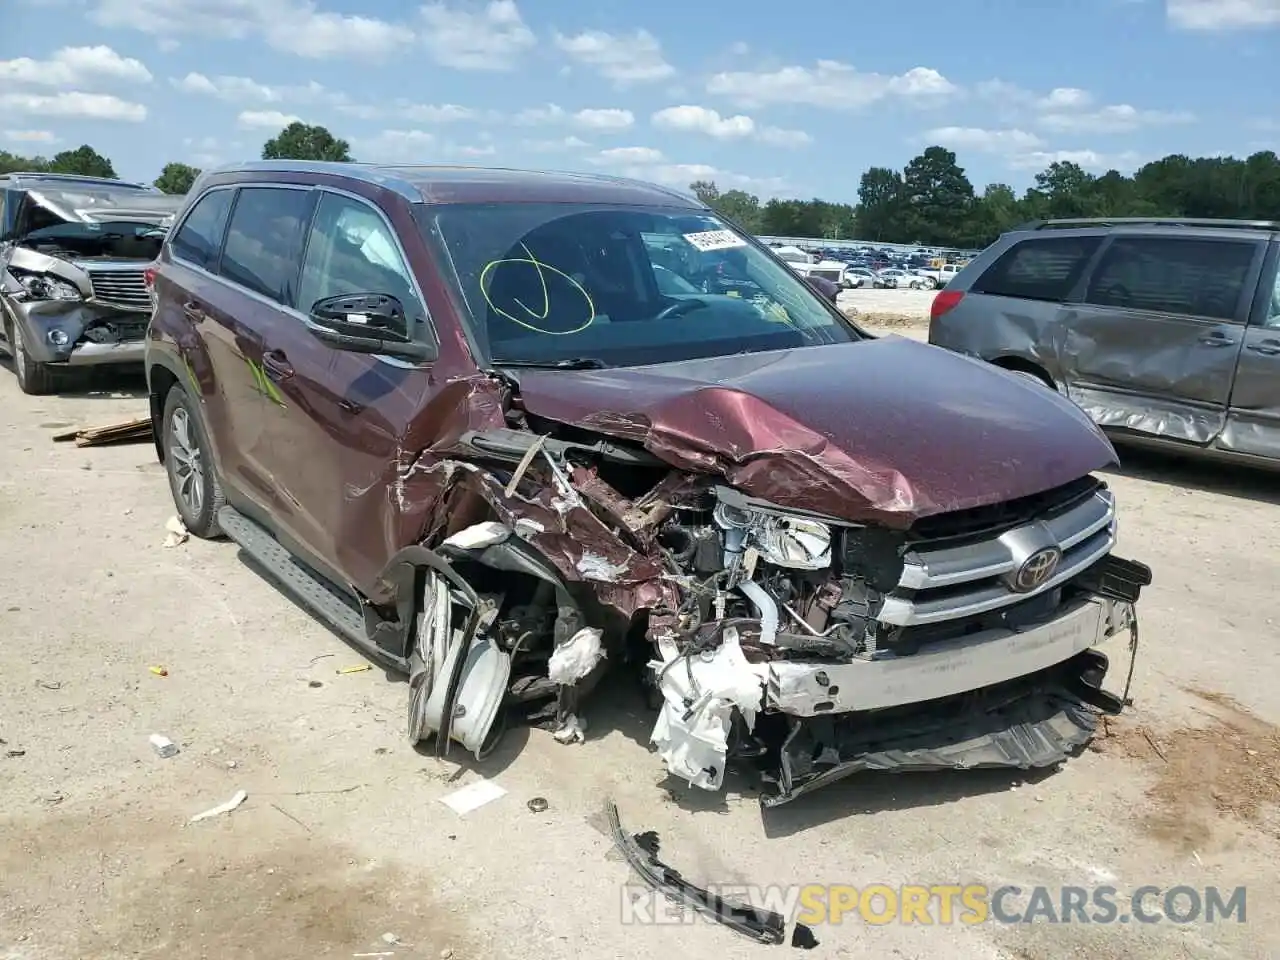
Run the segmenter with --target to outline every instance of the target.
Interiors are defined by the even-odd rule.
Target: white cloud
[[[646,30],[640,29],[631,34],[613,34],[596,30],[587,30],[572,36],[556,33],[554,38],[557,46],[574,59],[593,68],[604,77],[620,85],[657,81],[674,76],[677,70],[664,59],[659,41]]]
[[[659,128],[673,131],[698,133],[724,140],[752,138],[775,146],[801,146],[813,141],[805,131],[758,125],[751,117],[741,114],[725,117],[712,108],[687,104],[658,110],[651,117],[652,124]]]
[[[1102,153],[1093,150],[1083,149],[1081,150],[1031,151],[1014,156],[1010,160],[1010,166],[1016,169],[1041,171],[1055,162],[1070,162],[1090,171],[1104,171],[1114,168],[1123,172],[1135,170],[1143,160],[1137,152],[1129,151],[1113,154]]]
[[[730,54],[737,56],[744,56],[750,53],[750,45],[743,41],[737,41],[730,46]]]
[[[1032,133],[1017,129],[992,130],[973,127],[947,126],[926,131],[923,138],[930,143],[953,148],[1003,154],[1010,154],[1040,149],[1044,144],[1041,138]]]
[[[771,145],[785,147],[796,147],[807,146],[813,142],[813,136],[802,130],[766,126],[757,129],[757,139],[761,142]]]
[[[605,109],[583,109],[574,114],[572,119],[575,124],[585,129],[600,130],[621,130],[629,128],[634,124],[634,115],[630,110],[611,108]]]
[[[28,144],[34,143],[49,144],[56,142],[58,138],[52,132],[43,130],[4,130],[0,136],[0,138],[8,142]]]
[[[386,51],[409,43],[415,36],[412,27],[363,16],[320,11],[313,0],[126,0],[93,0],[91,19],[105,27],[134,29],[165,39],[188,35],[208,39],[242,40],[256,35],[275,49],[310,58],[348,57],[365,59],[371,50]]]
[[[91,86],[101,82],[116,81],[139,83],[149,83],[153,78],[146,66],[139,60],[122,56],[110,47],[100,45],[88,47],[65,47],[58,50],[46,61],[24,57],[0,62],[0,82],[37,85],[66,88]]]
[[[563,122],[569,114],[557,104],[550,103],[541,107],[527,108],[518,112],[513,119],[516,124],[529,126],[544,125]]]
[[[1093,97],[1089,92],[1079,88],[1054,88],[1048,95],[1040,99],[1037,105],[1047,110],[1074,109],[1083,109],[1093,104]]]
[[[594,164],[611,168],[623,176],[675,187],[687,191],[689,184],[696,180],[713,180],[722,187],[734,187],[776,193],[788,190],[788,184],[781,178],[755,178],[701,163],[671,163],[661,151],[650,147],[634,146],[603,150],[589,159]]]
[[[453,123],[483,120],[488,116],[487,112],[454,104],[433,105],[429,104],[414,104],[400,101],[392,112],[409,120],[427,123]]]
[[[416,129],[385,129],[372,137],[355,140],[353,150],[362,161],[388,163],[420,163],[445,158],[475,159],[492,156],[498,152],[492,144],[461,144],[442,140],[433,132]]]
[[[725,97],[744,106],[757,106],[788,103],[809,105],[844,110],[853,110],[867,107],[890,98],[916,103],[937,102],[958,94],[959,89],[936,70],[919,66],[897,76],[862,72],[847,64],[821,59],[813,68],[789,66],[770,72],[720,72],[709,79],[707,89],[711,94]]]
[[[1181,29],[1197,31],[1227,31],[1280,25],[1280,0],[1167,0],[1167,16],[1172,25]]]
[[[251,129],[268,129],[279,130],[302,120],[298,116],[273,110],[259,111],[247,110],[241,112],[238,116],[237,121],[241,127]]]
[[[756,124],[752,118],[741,114],[723,118],[717,110],[695,105],[680,105],[659,110],[652,115],[651,120],[654,126],[664,129],[686,132],[696,132],[720,139],[732,139],[749,137],[756,131]]]
[[[635,117],[631,111],[617,108],[590,108],[571,113],[553,102],[543,106],[524,109],[515,114],[512,119],[515,124],[523,126],[536,126],[560,124],[570,124],[585,130],[606,131],[617,131],[628,129],[634,125]]]
[[[514,68],[519,55],[536,44],[536,37],[524,22],[514,0],[492,0],[479,10],[456,9],[444,3],[430,3],[420,10],[425,27],[423,40],[434,59],[441,64],[459,69],[500,71]]]
[[[521,143],[522,149],[532,152],[549,153],[580,150],[591,147],[590,143],[576,136],[571,135],[560,139],[526,140]]]
[[[1024,122],[1029,119],[1043,129],[1057,133],[1086,134],[1112,134],[1132,132],[1144,128],[1193,122],[1197,118],[1189,112],[1142,109],[1126,104],[1096,105],[1097,99],[1088,91],[1077,88],[1057,88],[1042,96],[1005,81],[992,80],[977,84],[976,91],[980,96],[994,103],[1006,121]]]
[[[127,101],[113,95],[97,94],[71,91],[50,95],[11,93],[0,94],[0,114],[15,113],[72,119],[106,120],[137,123],[145,121],[147,117],[147,107]]]
[[[283,98],[281,92],[245,77],[230,76],[209,77],[200,73],[192,72],[180,79],[171,79],[172,86],[183,92],[210,96],[230,102],[250,102],[271,103],[280,102]]]
[[[1048,113],[1038,119],[1039,125],[1049,130],[1060,133],[1091,133],[1098,134],[1130,132],[1144,127],[1191,123],[1195,118],[1192,114],[1181,111],[1140,110],[1128,104],[1105,106],[1096,110],[1077,113]]]
[[[609,164],[625,163],[630,164],[655,164],[663,162],[665,158],[661,151],[653,148],[637,146],[630,147],[620,147],[603,150],[597,155],[598,162]]]

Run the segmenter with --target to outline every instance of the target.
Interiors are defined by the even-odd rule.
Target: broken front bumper
[[[145,352],[145,333],[149,318],[149,313],[125,309],[98,302],[70,301],[26,301],[14,299],[9,304],[15,323],[22,324],[24,348],[34,361],[52,365],[78,367],[143,363]]]
[[[1018,630],[990,630],[930,645],[913,654],[841,662],[781,660],[753,664],[746,659],[732,627],[715,653],[686,659],[665,648],[665,663],[656,664],[665,701],[653,737],[672,772],[705,789],[719,789],[729,757],[753,755],[742,743],[761,713],[783,722],[786,729],[780,745],[756,756],[764,772],[763,805],[776,806],[826,784],[864,770],[898,771],[1003,767],[1022,769],[1050,767],[1064,761],[1091,739],[1100,713],[1118,713],[1126,703],[1128,688],[1119,696],[1101,689],[1109,670],[1108,641],[1128,634],[1128,676],[1136,650],[1136,616],[1132,602],[1095,596],[1077,601],[1046,622]]]
[[[1099,714],[1118,714],[1126,704],[1128,689],[1118,696],[1101,688],[1111,663],[1100,647],[1116,635],[1129,634],[1127,675],[1136,654],[1136,616],[1131,603],[1099,598],[1085,601],[1047,624],[1017,632],[989,631],[905,657],[830,666],[789,663],[771,666],[766,705],[789,716],[790,730],[782,746],[775,773],[767,774],[763,805],[775,806],[861,770],[912,771],[1003,767],[1023,770],[1052,767],[1069,758],[1093,737]]]

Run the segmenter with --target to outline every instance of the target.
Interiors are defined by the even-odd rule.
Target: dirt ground
[[[1125,454],[1126,470],[1110,477],[1121,501],[1121,552],[1152,564],[1156,580],[1143,597],[1134,707],[1062,770],[1028,779],[984,772],[849,779],[763,816],[748,787],[734,780],[727,796],[706,794],[667,780],[660,760],[645,748],[652,720],[632,687],[619,683],[594,704],[584,745],[563,746],[541,731],[513,730],[489,762],[438,761],[404,741],[405,683],[378,670],[340,673],[362,659],[258,577],[226,542],[162,546],[172,507],[163,474],[147,444],[81,450],[49,439],[69,426],[108,424],[145,410],[138,382],[112,379],[78,395],[27,399],[0,369],[0,575],[6,589],[0,619],[0,960],[418,958],[761,957],[793,948],[757,946],[714,924],[626,926],[620,889],[631,879],[599,828],[602,799],[615,797],[626,826],[659,833],[664,857],[693,881],[737,884],[957,884],[1142,887],[1247,888],[1247,923],[871,925],[858,920],[817,927],[815,957],[987,960],[1259,958],[1280,956],[1280,822],[1275,804],[1280,793],[1280,653],[1273,600],[1280,577],[1280,531],[1275,478]],[[484,776],[507,793],[461,817],[438,800]],[[189,818],[241,791],[248,799],[232,813],[192,824]],[[153,732],[173,738],[182,752],[165,760],[147,742]]]

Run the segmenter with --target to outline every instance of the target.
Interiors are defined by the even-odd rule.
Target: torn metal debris
[[[784,942],[786,920],[780,913],[729,900],[692,884],[659,859],[657,837],[653,834],[632,835],[622,827],[616,805],[610,801],[604,808],[614,844],[633,871],[647,886],[676,903],[684,906],[762,944],[777,945]]]

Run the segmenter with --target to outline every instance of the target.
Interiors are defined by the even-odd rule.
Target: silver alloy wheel
[[[200,517],[204,504],[204,470],[201,451],[190,414],[183,406],[177,406],[171,414],[169,436],[170,440],[167,456],[172,489],[175,495],[189,512],[188,519],[194,520]]]

